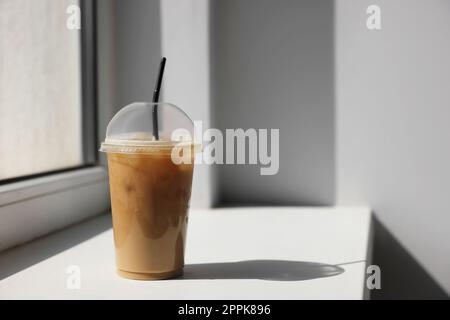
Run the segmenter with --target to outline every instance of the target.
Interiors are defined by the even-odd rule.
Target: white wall
[[[100,0],[98,4],[98,33],[99,103],[100,107],[99,122],[99,140],[103,141],[107,124],[116,111],[134,101],[151,101],[155,82],[161,57],[166,56],[167,60],[160,100],[174,103],[188,113],[193,120],[202,120],[206,129],[209,125],[210,111],[209,92],[209,1],[137,0]],[[195,167],[191,205],[197,207],[207,207],[211,205],[214,194],[211,181],[210,167],[203,165]],[[106,163],[104,155],[100,155],[102,162]]]
[[[206,130],[210,125],[221,128],[280,128],[280,172],[274,176],[260,176],[258,166],[221,166],[214,168],[205,165],[195,166],[192,206],[208,206],[215,202],[216,188],[221,200],[235,202],[283,204],[329,204],[333,202],[334,191],[333,48],[333,2],[300,1],[288,0],[281,6],[275,0],[223,1],[207,1],[144,0],[120,1],[116,0],[112,2],[113,18],[103,23],[113,24],[112,44],[104,43],[102,52],[115,62],[108,68],[108,61],[101,61],[99,65],[113,76],[108,80],[113,98],[103,97],[104,104],[115,103],[117,109],[135,100],[150,100],[160,57],[164,55],[168,58],[164,80],[162,99],[180,106],[195,120],[202,120]],[[112,55],[106,52],[111,45],[115,51]],[[212,179],[217,173],[219,180]]]
[[[278,174],[273,176],[260,176],[258,165],[223,165],[218,167],[219,200],[224,204],[331,204],[334,200],[334,113],[333,56],[333,1],[261,0],[228,0],[211,2],[211,36],[212,98],[213,126],[220,128],[276,128],[280,129],[280,165]]]
[[[163,93],[163,100],[175,104],[181,108],[195,121],[202,121],[205,130],[210,126],[210,89],[209,36],[209,0],[163,0],[161,4],[161,29],[162,53],[167,59],[164,78]],[[199,164],[195,166],[194,172],[191,205],[197,207],[208,207],[212,205],[214,194],[211,167]]]
[[[154,85],[158,70],[161,53],[160,0],[130,0],[126,1],[116,0],[99,0],[97,4],[97,46],[99,122],[99,142],[104,141],[107,123],[119,109],[134,101],[151,101],[153,95]]]
[[[449,239],[450,219],[450,1],[442,0],[353,1],[336,0],[336,46],[337,196],[338,204],[369,204],[380,221],[438,282],[450,293],[450,243]],[[378,4],[382,11],[382,31],[369,31],[366,27],[366,7],[373,3]],[[411,289],[421,290],[412,276],[409,280]],[[408,269],[408,265],[397,265],[401,273]],[[389,247],[384,247],[384,254],[389,255]]]
[[[132,102],[139,101],[151,101],[152,99],[155,81],[158,73],[159,64],[161,57],[161,38],[160,15],[160,4],[158,0],[114,0],[115,12],[114,18],[115,28],[116,79],[116,89],[117,103],[120,108]]]

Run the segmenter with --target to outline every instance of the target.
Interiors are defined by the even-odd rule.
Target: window
[[[97,164],[96,133],[95,24],[95,1],[89,0],[0,0],[0,250],[24,242],[92,215],[109,209],[109,201],[106,174],[104,169]],[[72,13],[68,8],[74,5],[79,6],[81,14],[81,30],[67,28],[67,20]]]
[[[67,7],[72,4],[80,5],[79,1],[31,0],[1,0],[0,5],[0,163],[0,180],[8,179],[81,166],[89,163],[92,158],[85,157],[83,149],[83,128],[94,123],[83,123],[83,96],[82,73],[89,70],[82,70],[83,59],[89,59],[86,52],[82,53],[82,38],[80,30],[71,30],[66,27]]]

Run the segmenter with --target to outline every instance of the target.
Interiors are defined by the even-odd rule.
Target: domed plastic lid
[[[110,121],[107,128],[105,141],[101,145],[100,151],[104,152],[119,153],[147,153],[160,152],[164,150],[170,150],[176,145],[194,145],[194,124],[187,114],[175,105],[167,103],[157,103],[135,102],[121,109]],[[157,116],[153,118],[155,107]],[[157,140],[156,133],[159,135]]]

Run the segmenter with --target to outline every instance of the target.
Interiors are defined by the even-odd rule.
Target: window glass
[[[79,30],[71,30],[66,27],[66,22],[69,15],[66,11],[69,5],[79,3],[75,1],[46,0],[0,0],[0,180],[61,169],[81,165],[83,161],[82,152],[82,128],[81,55],[81,36]]]

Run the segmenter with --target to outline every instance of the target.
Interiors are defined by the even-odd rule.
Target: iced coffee
[[[117,271],[123,277],[135,279],[164,279],[178,276],[182,273],[184,262],[184,254],[194,162],[194,144],[187,141],[181,144],[172,140],[168,134],[161,132],[161,140],[155,141],[150,128],[142,132],[135,132],[137,119],[132,122],[134,112],[126,112],[130,115],[114,118],[108,129],[109,135],[102,145],[102,151],[107,152],[109,177]],[[182,145],[182,153],[188,152],[188,158],[184,153],[183,162],[173,160],[174,154],[179,154],[178,145]],[[144,112],[149,107],[144,104],[132,107],[137,114]],[[172,125],[161,126],[170,131],[175,127]],[[146,127],[136,126],[141,130]],[[178,148],[176,153],[173,148]],[[179,116],[187,116],[180,113]],[[188,125],[189,121],[182,125]]]

